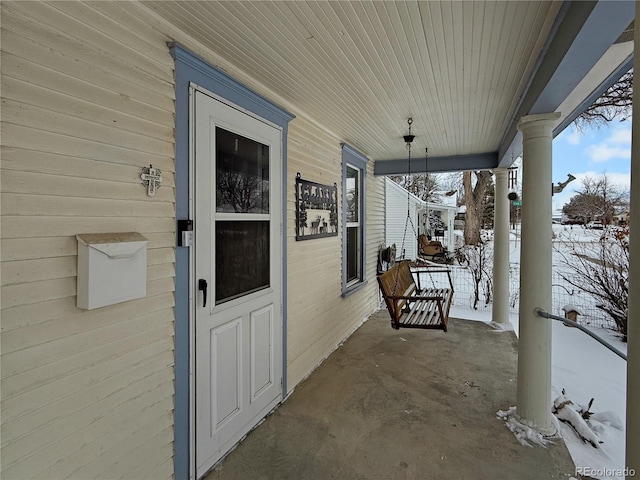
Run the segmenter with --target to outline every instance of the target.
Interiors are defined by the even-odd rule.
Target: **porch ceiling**
[[[435,170],[452,170],[496,166],[501,157],[508,160],[516,150],[515,118],[541,108],[558,108],[633,19],[633,2],[607,2],[609,12],[620,10],[615,19],[601,20],[599,28],[609,34],[576,52],[574,42],[584,31],[599,2],[517,2],[472,1],[458,2],[412,1],[317,2],[300,1],[142,2],[152,11],[218,55],[221,67],[237,69],[253,80],[248,86],[266,88],[274,100],[297,114],[304,114],[374,160],[401,160],[407,155],[402,138],[407,131],[407,117],[414,118],[415,149],[437,158]],[[582,90],[589,93],[573,100],[575,108],[609,76],[612,70],[595,76]],[[580,63],[585,49],[598,50],[597,60],[587,64],[561,66],[566,54]],[[629,51],[621,53],[609,65],[619,65],[629,59]],[[618,4],[631,4],[631,8],[618,8]],[[403,169],[402,164],[390,168]]]

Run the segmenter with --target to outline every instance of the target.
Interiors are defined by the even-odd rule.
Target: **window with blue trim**
[[[342,144],[342,205],[343,209],[342,224],[343,239],[342,256],[342,293],[346,295],[356,290],[366,283],[366,260],[365,249],[366,231],[365,182],[367,158],[349,146]]]

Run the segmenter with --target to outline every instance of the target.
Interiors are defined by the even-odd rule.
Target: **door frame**
[[[282,260],[281,256],[283,239],[282,214],[279,201],[282,197],[282,128],[192,83],[191,89],[195,112],[193,128],[195,150],[192,154],[192,210],[195,214],[193,228],[196,248],[191,248],[192,285],[196,285],[197,278],[207,278],[210,284],[207,307],[202,309],[201,296],[193,289],[192,313],[193,349],[192,349],[194,417],[198,423],[194,425],[195,433],[196,475],[209,469],[214,458],[221,458],[215,452],[222,452],[236,443],[283,399],[282,386],[283,345],[282,330]],[[216,131],[219,126],[233,136],[239,136],[255,142],[269,144],[269,205],[275,206],[260,214],[219,212],[215,207],[215,182],[218,145]],[[212,230],[217,230],[219,220],[246,222],[246,218],[269,222],[269,282],[256,290],[242,293],[239,298],[229,298],[218,304],[216,258],[217,242]],[[227,419],[235,426],[227,427],[218,424],[219,430],[210,439],[202,425],[204,411],[211,415],[209,402],[202,403],[210,391],[208,383],[215,369],[206,373],[209,356],[214,351],[209,343],[204,347],[202,342],[209,338],[209,331],[220,333],[236,323],[243,326],[232,331],[243,333],[242,339],[237,339],[242,355],[237,372],[244,387],[239,387],[240,403],[235,420]],[[269,310],[271,338],[275,341],[269,341],[271,366],[268,393],[251,397],[254,370],[253,357],[253,314],[264,311]],[[206,161],[215,157],[214,164]]]
[[[176,161],[175,168],[176,200],[176,221],[193,220],[193,176],[194,158],[193,154],[194,100],[193,92],[198,89],[246,112],[253,116],[282,128],[282,165],[281,169],[282,195],[281,201],[282,217],[281,271],[282,275],[282,398],[286,398],[287,388],[287,283],[286,246],[287,148],[288,124],[295,116],[242,84],[177,43],[168,43],[170,52],[175,61],[176,113]],[[193,249],[182,245],[182,235],[177,224],[176,231],[175,321],[175,402],[174,425],[174,473],[176,480],[195,480],[195,432],[194,319],[196,293],[193,280]]]

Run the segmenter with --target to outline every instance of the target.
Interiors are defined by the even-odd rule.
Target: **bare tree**
[[[463,173],[463,180],[465,204],[466,208],[464,232],[465,245],[478,245],[481,240],[481,231],[487,198],[486,197],[487,188],[493,175],[490,171],[468,171]]]
[[[614,120],[624,121],[631,117],[632,111],[633,85],[633,69],[622,76],[619,80],[606,90],[602,96],[600,97],[575,120],[576,127],[581,130],[588,126],[602,126]]]
[[[225,171],[220,171],[217,175],[217,186],[216,190],[217,200],[217,205],[225,211],[242,212],[250,212],[257,208],[265,208],[268,197],[262,194],[267,188],[267,181],[260,179],[256,176],[247,174],[243,172]]]
[[[441,189],[446,192],[450,191],[463,192],[463,172],[451,172],[449,173],[440,174],[438,179],[438,183]]]
[[[480,299],[481,291],[484,295],[484,304],[485,306],[492,302],[493,288],[493,245],[488,234],[483,234],[478,244],[474,245],[464,245],[458,252],[458,260],[459,264],[466,267],[471,274],[473,282],[473,298],[472,309],[477,310]]]
[[[579,193],[570,199],[570,202],[564,205],[562,210],[565,215],[575,223],[587,224],[590,221],[596,218],[601,213],[600,204],[600,200],[598,196],[591,194]]]
[[[582,291],[591,295],[599,302],[596,307],[606,313],[614,322],[617,330],[626,342],[629,288],[629,231],[628,227],[613,229],[605,229],[597,244],[567,240],[563,240],[566,249],[556,249],[561,264],[567,267],[567,272],[560,270],[560,275],[566,283]]]
[[[419,198],[424,201],[436,202],[439,200],[436,193],[439,188],[439,175],[435,174],[412,174],[410,175],[395,175],[388,177],[392,180],[400,185]]]
[[[605,172],[597,177],[585,177],[582,181],[582,187],[572,199],[563,208],[563,213],[571,218],[580,220],[584,223],[597,219],[606,225],[612,223],[616,207],[627,207],[629,203],[629,193],[617,184],[613,184]]]

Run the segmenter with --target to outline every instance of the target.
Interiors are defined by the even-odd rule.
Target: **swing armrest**
[[[453,282],[451,276],[451,269],[442,267],[426,267],[414,266],[411,270],[412,274],[416,273],[418,280],[418,287],[420,287],[420,274],[427,273],[425,274],[440,273],[446,273],[447,275],[449,285],[452,292],[454,291],[454,287]],[[422,290],[428,290],[427,288]]]

